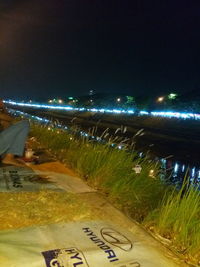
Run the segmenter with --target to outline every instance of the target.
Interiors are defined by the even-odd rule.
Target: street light
[[[121,98],[117,98],[117,102],[120,102],[121,100]]]
[[[163,102],[164,98],[165,97],[158,97],[157,102],[161,102],[159,103]]]

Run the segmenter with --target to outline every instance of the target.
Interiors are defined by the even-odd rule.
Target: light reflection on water
[[[184,179],[190,184],[196,185],[200,186],[200,168],[198,168],[194,166],[186,165],[178,162],[174,162],[173,160],[160,159],[161,165],[161,177],[166,177],[163,179],[166,179],[171,183],[178,185],[180,185],[183,183]],[[163,176],[162,174],[163,172]]]

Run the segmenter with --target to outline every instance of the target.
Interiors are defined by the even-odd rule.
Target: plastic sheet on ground
[[[6,167],[1,167],[0,170],[0,192],[12,192],[33,191],[39,191],[43,189],[47,189],[56,191],[60,191],[63,189],[57,185],[53,183],[48,181],[49,180],[41,177],[37,174],[30,168],[24,168],[13,166],[8,166]]]
[[[80,179],[58,163],[52,163],[35,166],[34,170],[27,168],[6,167],[0,168],[0,183],[1,201],[0,226],[4,221],[8,223],[0,230],[0,266],[7,267],[63,267],[70,266],[80,267],[84,266],[101,267],[113,266],[124,267],[169,267],[186,266],[183,261],[179,261],[171,252],[150,236],[144,230],[118,210],[108,203],[108,200],[93,190]],[[64,191],[56,192],[59,188],[63,188]],[[45,189],[52,189],[56,191],[49,191]],[[3,230],[3,229],[14,228],[11,230]],[[5,212],[2,212],[4,207]],[[18,192],[18,194],[12,194]]]
[[[88,266],[95,267],[106,267],[110,266],[127,267],[138,267],[142,266],[149,267],[170,267],[171,265],[157,258],[146,250],[139,241],[135,238],[133,234],[114,225],[99,221],[92,221],[88,222],[80,222],[64,224],[55,224],[37,227],[25,228],[18,230],[0,231],[0,258],[1,266],[8,267],[78,267],[84,267]]]

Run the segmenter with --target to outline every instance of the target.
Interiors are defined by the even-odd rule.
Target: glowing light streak
[[[141,115],[149,115],[149,112],[145,111],[143,111],[143,110],[139,112]]]
[[[179,166],[176,162],[174,169],[174,172],[177,173],[179,168]]]
[[[196,167],[192,168],[192,179],[195,175],[195,168]]]
[[[182,168],[182,172],[186,171],[185,170],[185,165],[183,165]]]
[[[58,105],[37,104],[35,103],[27,103],[12,101],[3,101],[6,103],[17,106],[29,107],[41,109],[64,110],[62,111],[79,111],[98,112],[103,113],[124,114],[135,114],[135,110],[112,109],[96,108],[88,109],[83,107],[79,108],[74,108],[70,106]],[[181,112],[169,111],[155,111],[149,112],[142,110],[137,113],[140,115],[147,115],[157,117],[175,118],[180,119],[187,119],[200,120],[200,114],[194,113]]]

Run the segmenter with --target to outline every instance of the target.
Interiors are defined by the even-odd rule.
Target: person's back
[[[21,157],[24,153],[24,149],[26,140],[29,130],[29,122],[24,120],[25,121],[20,121],[16,123],[12,123],[14,122],[13,118],[9,115],[4,104],[2,100],[0,100],[0,156],[3,158],[2,161],[5,164],[11,164],[19,166],[22,166],[22,162],[15,158],[15,156]]]

